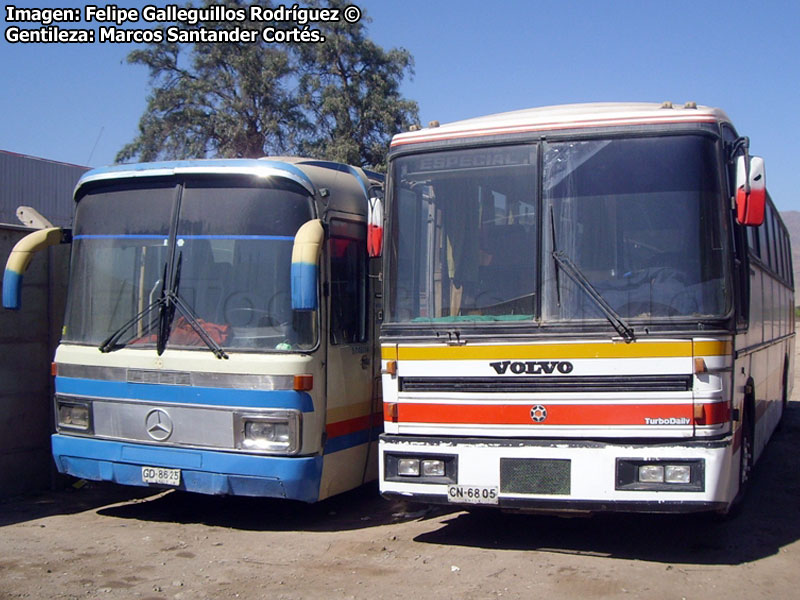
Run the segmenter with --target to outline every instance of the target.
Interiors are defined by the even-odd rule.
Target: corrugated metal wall
[[[72,193],[79,178],[88,168],[13,153],[0,150],[0,223],[21,224],[16,216],[17,206],[24,205],[33,207],[56,226],[71,226],[73,208]]]

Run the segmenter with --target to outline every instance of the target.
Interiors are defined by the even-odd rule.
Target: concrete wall
[[[52,379],[50,375],[50,366],[63,322],[69,254],[69,246],[64,244],[36,254],[24,278],[21,311],[11,311],[0,308],[0,498],[48,488],[53,484],[55,472],[51,457],[49,436],[53,429]],[[32,230],[0,223],[0,267],[4,264],[14,244]]]

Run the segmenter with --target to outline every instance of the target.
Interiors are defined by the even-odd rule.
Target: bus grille
[[[669,376],[629,376],[539,377],[515,377],[511,378],[481,377],[449,378],[439,377],[400,377],[399,388],[401,392],[469,392],[489,394],[494,393],[528,393],[547,392],[551,393],[594,392],[684,392],[692,390],[692,376],[673,375]]]
[[[506,493],[569,495],[571,490],[570,481],[570,473],[571,465],[570,460],[562,459],[530,459],[500,458],[500,491]]]

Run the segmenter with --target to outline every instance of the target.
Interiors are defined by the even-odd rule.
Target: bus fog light
[[[640,465],[638,472],[638,480],[643,483],[664,483],[664,467],[661,465]]]
[[[400,458],[397,462],[397,474],[403,476],[420,476],[420,463],[419,459],[413,458]]]
[[[428,477],[441,477],[445,476],[445,464],[443,460],[427,459],[422,461],[421,468],[422,475]]]
[[[66,402],[59,400],[57,404],[58,412],[58,423],[59,427],[85,431],[89,431],[91,422],[90,413],[91,415],[89,403]]]
[[[664,480],[668,483],[672,483],[687,484],[691,482],[691,465],[666,465],[664,469]]]

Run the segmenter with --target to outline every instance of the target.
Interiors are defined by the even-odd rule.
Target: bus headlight
[[[639,475],[638,480],[643,483],[687,484],[691,482],[691,466],[687,464],[673,465],[668,464],[664,465],[645,464],[639,467]]]
[[[457,457],[453,455],[414,455],[403,453],[396,454],[391,452],[384,455],[384,476],[387,481],[403,481],[417,484],[453,484],[457,483],[458,469]]]
[[[664,467],[661,465],[643,465],[639,467],[638,480],[643,483],[664,483]]]
[[[705,491],[705,461],[701,459],[658,459],[654,460],[638,459],[616,459],[616,490],[645,491],[681,491],[694,492]]]
[[[57,397],[56,400],[57,425],[59,430],[63,429],[77,432],[90,433],[92,428],[92,418],[91,403],[87,401],[81,401],[67,400],[63,398]]]
[[[300,451],[300,430],[301,416],[298,411],[286,410],[255,414],[241,413],[235,413],[237,438],[236,446],[242,450],[267,453],[294,454]]]
[[[442,460],[437,460],[427,459],[422,461],[421,465],[422,467],[422,475],[426,477],[445,477],[445,462]]]
[[[691,469],[690,465],[683,464],[685,465],[666,465],[664,478],[666,483],[681,484],[687,484],[691,482]]]
[[[428,477],[444,477],[446,473],[445,461],[437,459],[402,458],[401,458],[397,459],[397,473],[399,476]]]
[[[413,476],[418,477],[420,474],[420,461],[416,458],[402,458],[397,461],[397,474],[401,476]]]

